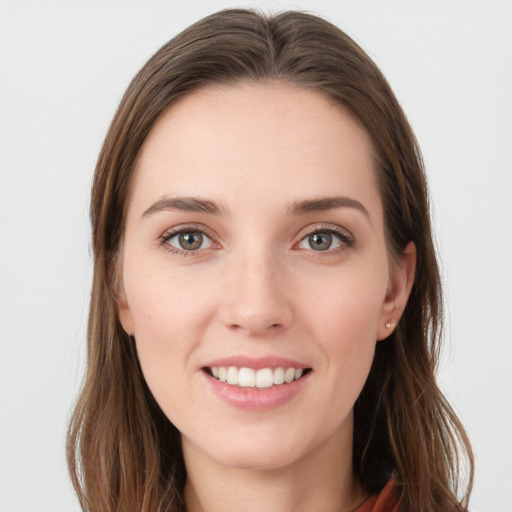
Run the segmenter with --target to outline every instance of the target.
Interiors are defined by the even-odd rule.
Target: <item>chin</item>
[[[293,464],[300,455],[296,453],[282,453],[281,449],[280,451],[266,449],[262,450],[259,446],[243,452],[237,451],[230,451],[227,453],[218,454],[218,462],[225,466],[238,469],[255,470],[275,470],[284,468]]]
[[[290,435],[270,436],[263,432],[258,433],[252,433],[243,437],[234,433],[221,439],[217,438],[205,445],[205,438],[194,447],[205,454],[213,461],[224,466],[232,468],[254,470],[270,470],[283,468],[292,464],[302,456],[302,443]]]

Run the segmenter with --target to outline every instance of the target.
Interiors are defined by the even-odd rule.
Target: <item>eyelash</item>
[[[324,251],[315,251],[311,249],[301,249],[307,250],[316,257],[337,254],[355,246],[355,241],[352,235],[346,230],[335,225],[327,224],[307,231],[294,246],[295,247],[300,244],[310,236],[314,234],[330,234],[340,239],[341,243],[339,247],[332,249],[328,249]],[[216,244],[211,235],[205,230],[197,226],[186,226],[176,229],[172,229],[164,233],[159,239],[159,245],[164,247],[167,251],[178,256],[185,257],[197,255],[200,250],[181,250],[169,244],[169,240],[176,236],[186,233],[198,233],[210,240],[212,244]]]

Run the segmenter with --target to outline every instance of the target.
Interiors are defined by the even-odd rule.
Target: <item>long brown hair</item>
[[[83,509],[92,512],[165,512],[186,510],[182,497],[186,474],[180,446],[180,434],[158,407],[144,381],[133,342],[122,329],[118,318],[116,302],[119,257],[127,198],[136,156],[159,115],[180,97],[209,84],[277,80],[318,91],[344,106],[371,136],[376,154],[379,185],[384,206],[387,243],[391,255],[398,255],[412,239],[418,251],[416,279],[405,312],[390,338],[378,343],[371,373],[355,405],[353,465],[357,477],[368,492],[378,492],[392,476],[402,488],[402,510],[420,512],[444,512],[466,509],[473,476],[473,463],[470,445],[461,424],[436,385],[435,374],[442,328],[442,300],[439,274],[432,238],[426,182],[420,153],[409,124],[382,73],[357,44],[336,27],[321,18],[298,12],[286,12],[269,16],[246,10],[225,10],[202,19],[171,40],[152,57],[129,85],[110,127],[96,167],[91,204],[94,270],[88,329],[87,369],[85,382],[71,420],[68,437],[68,458],[72,479]],[[468,471],[460,473],[465,462]]]

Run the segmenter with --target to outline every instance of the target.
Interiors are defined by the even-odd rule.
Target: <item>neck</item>
[[[271,512],[309,512],[313,510],[320,512],[350,512],[366,498],[366,494],[354,477],[352,466],[352,454],[351,443],[346,443],[334,436],[328,442],[285,467],[266,469],[241,469],[223,465],[209,457],[189,442],[183,440],[183,448],[187,470],[187,481],[185,489],[185,500],[188,512],[233,512],[241,510],[248,512],[262,511]]]

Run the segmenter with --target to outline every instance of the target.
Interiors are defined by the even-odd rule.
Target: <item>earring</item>
[[[391,320],[390,322],[389,320],[385,322],[385,327],[388,329],[390,329],[392,325]]]

